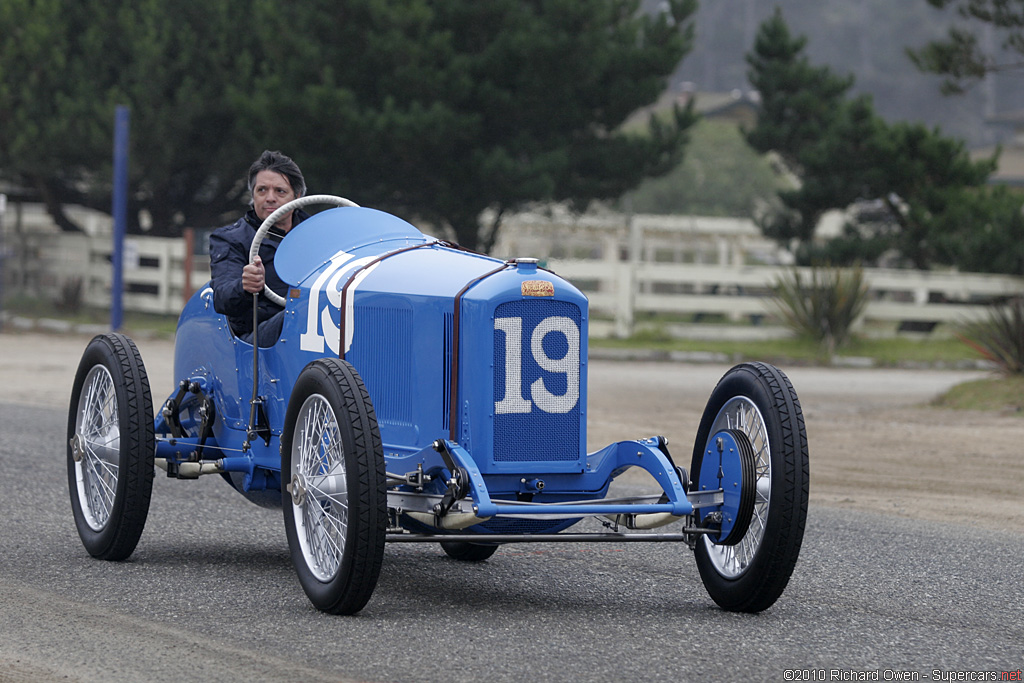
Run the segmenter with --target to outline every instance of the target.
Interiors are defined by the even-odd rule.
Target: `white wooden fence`
[[[730,334],[755,338],[787,333],[771,323],[776,311],[770,292],[774,282],[792,268],[790,255],[762,236],[753,221],[741,219],[661,216],[588,216],[575,219],[568,216],[536,213],[512,216],[494,253],[503,257],[532,256],[545,260],[548,267],[578,286],[587,294],[593,315],[590,334],[628,336],[636,329],[638,319],[659,313],[662,320],[713,320],[725,316],[732,324],[726,327],[706,324],[664,325],[671,331],[694,336]],[[948,333],[951,324],[985,317],[990,303],[1024,293],[1024,279],[1001,275],[891,269],[864,269],[870,300],[857,327],[882,334],[931,332]],[[748,326],[745,334],[733,324],[738,320],[761,323],[760,327]]]
[[[591,313],[600,318],[592,324],[593,330],[627,337],[633,330],[639,313],[661,314],[668,319],[713,319],[724,314],[729,321],[769,322],[777,313],[769,289],[784,271],[780,266],[748,266],[613,262],[609,263],[572,260],[551,260],[548,267],[580,286],[590,299]],[[975,274],[943,274],[901,270],[865,269],[865,278],[869,291],[869,302],[858,327],[873,329],[882,334],[900,332],[928,332],[941,325],[979,319],[986,314],[987,304],[1024,291],[1020,280],[1012,277]],[[601,325],[600,316],[611,319],[611,325]],[[694,333],[696,324],[685,328]]]
[[[593,335],[628,336],[641,320],[655,313],[668,320],[728,319],[734,332],[737,321],[759,323],[761,331],[772,327],[773,306],[769,288],[789,267],[787,254],[763,237],[750,221],[734,219],[610,215],[575,218],[566,215],[518,214],[508,219],[493,253],[499,257],[533,256],[544,260],[548,267],[580,287],[590,299]],[[870,298],[861,326],[883,334],[928,329],[984,316],[989,303],[1024,292],[1024,280],[1011,276],[883,269],[865,269]],[[86,303],[109,307],[112,274],[110,237],[93,237],[34,230],[4,237],[8,257],[4,263],[5,289],[56,298],[65,284],[80,278]],[[125,310],[178,314],[185,297],[209,278],[209,263],[200,236],[187,278],[186,240],[182,238],[127,237],[124,304]],[[684,333],[698,335],[710,326],[690,323]],[[758,326],[743,327],[758,336]]]
[[[5,288],[30,295],[54,299],[61,297],[62,288],[81,282],[83,303],[93,306],[109,307],[111,302],[112,267],[111,263],[112,241],[110,236],[92,237],[88,235],[32,232],[17,238],[7,237],[8,253],[16,255],[4,262]],[[178,314],[188,294],[210,278],[208,255],[193,254],[191,277],[187,279],[185,238],[130,237],[125,239],[123,280],[124,284],[123,302],[124,310],[163,314]]]

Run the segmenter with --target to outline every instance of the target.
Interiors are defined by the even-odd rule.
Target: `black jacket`
[[[253,296],[242,288],[241,278],[243,267],[248,264],[250,248],[258,227],[263,223],[251,208],[245,215],[233,224],[219,228],[210,234],[211,285],[214,291],[214,309],[227,316],[233,331],[238,337],[247,334],[253,330],[252,317]],[[282,236],[272,230],[265,237],[260,246],[259,253],[265,269],[266,284],[275,292],[283,297],[287,296],[289,286],[279,278],[274,267],[274,258]],[[283,309],[260,293],[259,297],[258,316],[261,323]],[[293,227],[309,216],[300,209],[293,211]]]

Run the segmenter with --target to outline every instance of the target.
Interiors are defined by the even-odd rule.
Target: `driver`
[[[294,161],[280,152],[267,150],[263,152],[248,170],[248,187],[251,198],[251,208],[233,224],[219,228],[210,235],[211,283],[215,310],[227,316],[233,332],[244,341],[253,343],[253,293],[260,293],[258,301],[258,346],[264,347],[272,346],[280,336],[284,310],[263,295],[264,283],[284,298],[289,288],[277,275],[273,262],[280,240],[293,227],[309,216],[299,208],[280,218],[265,236],[253,265],[248,263],[251,244],[260,225],[275,210],[289,201],[304,196],[306,188],[302,173]]]

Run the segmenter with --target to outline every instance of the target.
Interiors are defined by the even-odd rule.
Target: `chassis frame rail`
[[[386,542],[393,543],[463,542],[485,545],[494,544],[544,542],[548,543],[561,542],[682,542],[689,543],[694,541],[697,536],[718,533],[717,529],[694,528],[682,533],[599,533],[513,534],[426,534],[399,532],[389,532],[386,536]]]

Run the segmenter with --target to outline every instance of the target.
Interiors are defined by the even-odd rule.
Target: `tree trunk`
[[[42,176],[31,176],[31,182],[39,194],[49,214],[53,219],[55,223],[63,232],[74,233],[84,232],[83,228],[69,218],[63,210],[63,203],[54,189]]]
[[[501,226],[501,222],[505,212],[505,206],[500,206],[496,209],[494,218],[491,223],[487,232],[483,235],[479,245],[479,250],[487,254],[491,252],[497,239]]]

